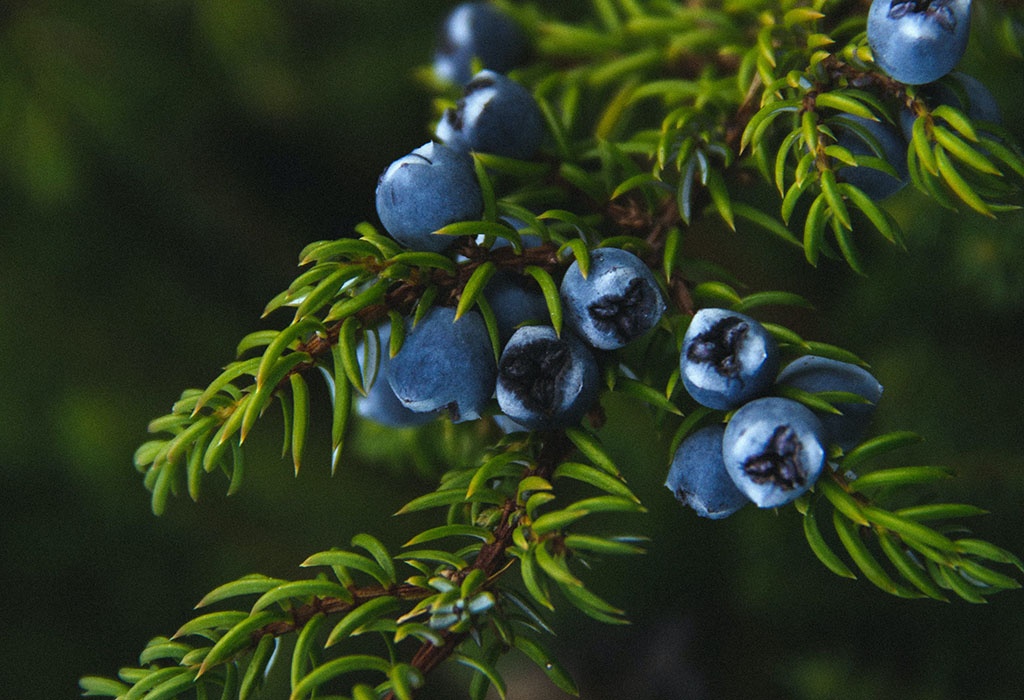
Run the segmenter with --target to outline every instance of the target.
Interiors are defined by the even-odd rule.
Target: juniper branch
[[[408,601],[413,600],[421,600],[436,592],[431,589],[409,584],[401,584],[388,587],[349,587],[353,600],[349,601],[334,597],[314,598],[312,602],[293,608],[290,612],[292,622],[283,621],[270,623],[254,631],[251,636],[250,650],[255,648],[264,636],[269,635],[277,637],[299,631],[316,615],[322,613],[326,614],[347,613],[372,600],[382,597],[389,596]]]
[[[509,558],[505,551],[512,545],[512,534],[516,527],[520,511],[513,496],[503,503],[501,519],[494,530],[494,541],[484,545],[471,565],[457,575],[457,580],[461,580],[473,570],[481,570],[487,575],[490,586],[508,568]],[[575,447],[563,431],[551,431],[541,436],[542,445],[535,466],[525,471],[522,477],[537,476],[548,479],[558,466],[572,455]],[[459,644],[469,636],[468,632],[455,634],[447,631],[441,635],[445,643],[439,647],[425,641],[409,663],[425,675],[435,668],[451,655]],[[395,696],[393,692],[385,696],[385,700],[394,700]]]

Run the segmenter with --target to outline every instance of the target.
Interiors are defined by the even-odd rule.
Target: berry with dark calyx
[[[524,160],[533,158],[540,146],[544,135],[544,121],[538,105],[530,92],[514,81],[493,71],[485,70],[475,75],[464,88],[464,94],[455,107],[446,110],[436,128],[437,138],[456,150],[489,153]]]
[[[917,91],[917,98],[925,103],[931,110],[943,105],[948,105],[959,110],[968,116],[972,121],[992,123],[998,125],[1002,125],[1002,115],[1000,107],[991,93],[980,81],[965,73],[954,71],[941,80],[922,87]],[[905,138],[909,140],[912,136],[912,129],[916,116],[908,108],[900,112],[900,124]]]
[[[376,191],[376,205],[379,218],[387,231],[394,239],[414,250],[441,252],[454,242],[454,236],[433,235],[434,231],[454,222],[479,219],[483,210],[482,195],[471,158],[468,154],[457,151],[435,142],[428,142],[390,165],[380,177]]]
[[[907,144],[896,130],[888,124],[844,113],[842,117],[863,127],[874,137],[881,149],[880,153],[874,151],[872,145],[851,129],[837,128],[838,145],[844,147],[854,155],[866,155],[879,157],[892,165],[897,172],[898,177],[870,167],[857,167],[842,165],[837,170],[838,177],[861,190],[873,200],[881,200],[897,192],[909,182],[909,175],[906,156]]]
[[[798,402],[783,398],[769,397],[751,401],[740,408],[733,416],[726,428],[723,437],[723,456],[727,472],[737,487],[761,508],[777,507],[792,501],[808,490],[816,481],[825,463],[826,455],[824,429],[815,414]]]
[[[560,339],[551,326],[527,326],[516,331],[504,349],[500,359],[496,394],[499,405],[506,416],[525,428],[539,430],[569,426],[578,423],[597,398],[600,379],[597,363],[590,349],[570,332],[563,332]]]
[[[390,360],[388,347],[391,329],[390,324],[384,324],[378,328],[379,346],[379,362],[375,381],[368,387],[366,396],[357,395],[355,402],[357,412],[361,416],[382,425],[397,428],[421,425],[434,419],[435,415],[431,413],[417,413],[407,408],[398,400],[385,377]],[[365,360],[365,345],[361,343],[357,350],[361,371]],[[370,362],[376,361],[372,356]]]
[[[529,322],[536,323],[546,323],[549,319],[549,311],[543,295],[537,290],[530,289],[532,278],[527,278],[510,270],[499,270],[488,283],[483,292],[485,298],[493,311],[497,325],[500,342],[505,344],[521,324]]]
[[[925,84],[939,79],[951,71],[963,55],[966,48],[969,32],[971,0],[873,0],[868,16],[867,37],[876,63],[895,80],[907,84]]]
[[[471,79],[473,58],[479,58],[485,68],[504,73],[522,63],[527,53],[527,43],[522,31],[516,22],[495,7],[485,2],[474,2],[459,5],[449,13],[440,30],[433,66],[436,76],[442,80],[461,85]]]
[[[385,376],[396,396],[404,406],[415,412],[446,411],[454,423],[478,418],[492,395],[497,374],[490,340],[483,319],[475,312],[467,312],[455,322],[455,310],[447,307],[436,307],[428,311],[414,328],[409,330],[401,349],[386,368]]]
[[[700,516],[712,519],[721,519],[729,516],[750,502],[749,498],[736,487],[726,470],[722,450],[725,425],[713,425],[697,431],[685,439],[675,453],[669,474],[665,484],[680,502],[689,506]]]
[[[777,342],[759,322],[743,314],[716,307],[698,310],[685,333],[680,359],[681,378],[688,393],[700,404],[713,409],[728,410],[765,393],[773,383],[779,366]]]
[[[649,331],[656,325],[665,309],[664,301],[652,273],[640,259],[627,251],[616,248],[599,248],[590,252],[590,265],[587,278],[583,277],[577,262],[573,263],[566,272],[561,285],[560,292],[566,323],[584,340],[594,347],[607,350],[618,349]]]
[[[810,392],[838,391],[851,393],[862,397],[871,403],[854,403],[846,402],[834,404],[843,415],[815,412],[822,424],[829,442],[837,444],[846,451],[857,445],[865,433],[877,403],[882,395],[883,387],[869,372],[854,364],[816,356],[804,356],[793,361],[778,374],[777,383]]]

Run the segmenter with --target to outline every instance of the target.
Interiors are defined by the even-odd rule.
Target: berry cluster
[[[993,97],[980,82],[968,75],[952,71],[966,50],[970,23],[970,0],[873,0],[868,16],[867,37],[875,63],[893,79],[907,86],[922,86],[908,91],[906,105],[899,115],[900,130],[882,121],[871,120],[851,114],[839,114],[842,125],[836,132],[837,144],[855,156],[876,156],[893,168],[888,173],[872,168],[840,167],[837,172],[840,178],[861,190],[873,200],[880,200],[902,189],[910,181],[906,153],[913,134],[913,124],[919,113],[931,113],[940,107],[947,107],[965,115],[972,121],[1001,125],[1001,113]]]
[[[857,576],[820,530],[817,512],[830,505],[834,533],[858,570],[888,594],[947,601],[947,590],[972,603],[1021,584],[988,564],[1024,566],[1016,556],[945,521],[985,512],[964,503],[919,503],[894,489],[946,479],[949,471],[931,465],[862,470],[878,456],[917,439],[898,431],[860,442],[884,389],[851,353],[747,316],[765,304],[807,304],[792,292],[737,293],[726,269],[682,252],[683,236],[703,230],[694,217],[716,212],[731,229],[742,218],[803,249],[809,262],[840,255],[861,272],[852,238],[855,209],[892,243],[902,243],[896,220],[874,203],[910,182],[951,209],[944,188],[984,215],[1013,208],[1019,192],[988,156],[1024,177],[1024,161],[1012,147],[990,94],[971,77],[947,73],[958,60],[967,31],[968,0],[875,0],[867,37],[888,77],[873,69],[860,33],[832,51],[829,29],[848,34],[847,3],[826,18],[820,7],[681,6],[677,3],[594,2],[605,31],[547,20],[533,4],[511,17],[485,3],[460,4],[444,22],[433,75],[463,93],[438,120],[433,139],[390,165],[377,183],[376,208],[391,241],[370,224],[356,226],[360,238],[313,242],[299,256],[309,268],[266,307],[296,306],[295,319],[283,330],[248,334],[237,353],[264,346],[260,356],[232,362],[205,390],[191,389],[149,428],[171,437],[145,442],[134,455],[158,513],[179,489],[196,498],[204,475],[221,469],[235,491],[243,476],[242,443],[271,401],[279,396],[294,468],[300,467],[309,421],[308,372],[321,371],[332,394],[332,469],[342,451],[354,390],[359,414],[392,427],[414,426],[444,414],[454,423],[487,417],[512,435],[481,445],[489,430],[451,430],[437,462],[452,462],[434,491],[410,500],[399,513],[445,508],[445,525],[418,533],[395,554],[368,533],[351,538],[370,557],[336,548],[310,557],[302,565],[330,567],[334,575],[290,582],[253,574],[213,590],[199,605],[259,594],[251,608],[203,614],[181,627],[174,641],[157,638],[120,680],[84,678],[85,694],[160,699],[186,693],[249,696],[272,661],[278,636],[297,632],[291,668],[292,698],[316,697],[343,672],[386,674],[379,686],[355,685],[351,698],[411,698],[428,672],[449,658],[475,669],[474,698],[492,683],[505,695],[496,659],[517,647],[567,693],[577,688],[531,635],[546,626],[538,607],[554,610],[553,592],[597,621],[624,623],[623,611],[594,594],[577,574],[597,556],[643,553],[637,535],[588,533],[577,524],[592,513],[635,513],[644,509],[594,430],[603,420],[598,401],[604,388],[654,406],[659,437],[674,427],[668,488],[702,517],[723,519],[750,501],[763,509],[794,503],[813,554],[837,576]],[[320,649],[370,629],[383,632],[388,655],[356,654],[322,661]],[[782,194],[780,220],[734,191],[751,185],[755,166]],[[578,498],[555,487],[566,478],[603,492]],[[524,31],[535,37],[539,62],[509,77],[529,50]],[[408,663],[399,660],[397,644],[412,636],[421,644]],[[674,403],[680,385],[698,405],[684,415]],[[421,543],[464,536],[476,542],[453,549]],[[882,97],[907,109],[901,120],[891,119]],[[343,615],[328,636],[317,632],[332,614]],[[517,571],[526,595],[507,584],[506,571]],[[741,59],[733,41],[758,36]],[[204,637],[198,649],[176,640],[189,634]],[[805,191],[814,197],[805,212],[793,214]],[[548,133],[554,148],[533,163]],[[949,156],[976,172],[961,177]],[[803,243],[789,229],[804,218]],[[657,129],[657,112],[652,97],[668,110]],[[417,571],[400,583],[397,564]],[[831,225],[839,253],[823,238]],[[506,175],[522,185],[505,193]]]
[[[505,429],[547,430],[577,424],[594,404],[599,394],[599,352],[620,349],[654,328],[666,308],[656,277],[641,259],[624,249],[605,247],[591,251],[586,275],[577,260],[564,272],[559,295],[567,328],[560,333],[545,323],[549,314],[542,294],[523,286],[522,275],[504,269],[483,292],[493,311],[502,349],[496,368],[486,323],[476,310],[460,314],[450,307],[433,307],[415,323],[408,319],[405,342],[395,356],[379,358],[381,377],[357,406],[363,416],[390,426],[418,425],[442,410],[455,422],[479,419],[495,395],[502,414],[496,418]],[[763,508],[789,503],[812,486],[824,466],[830,443],[848,450],[860,438],[883,389],[871,375],[855,365],[819,357],[802,357],[780,372],[777,341],[760,323],[741,313],[711,307],[695,314],[683,340],[679,363],[681,381],[695,402],[712,409],[735,412],[727,426],[706,427],[686,439],[677,450],[667,486],[700,514],[712,518],[726,517],[750,500]],[[442,252],[454,241],[433,233],[451,223],[480,218],[483,205],[471,151],[527,160],[537,153],[545,131],[538,104],[524,87],[498,72],[483,69],[464,85],[463,96],[439,121],[434,140],[392,163],[380,178],[376,205],[383,225],[394,238],[413,250]],[[462,75],[470,59],[491,45],[466,28],[486,27],[488,31],[514,32],[490,6],[471,4],[458,7],[447,20],[435,69],[441,76]],[[876,122],[847,115],[861,129],[841,133],[839,143],[855,153],[867,153],[870,138],[881,144],[886,158],[899,163],[905,146],[897,132]],[[813,411],[791,398],[765,397],[776,382],[803,392],[843,392],[850,401],[836,403],[839,414]],[[872,196],[882,198],[904,185],[905,171],[900,179],[886,175],[860,184]],[[450,50],[458,37],[472,47],[462,52]],[[492,59],[504,68],[512,67],[497,55]]]
[[[446,410],[453,422],[478,419],[494,394],[510,429],[551,429],[578,423],[597,399],[600,372],[594,350],[618,349],[652,329],[666,308],[653,274],[636,255],[614,247],[592,251],[586,275],[576,261],[566,272],[559,292],[568,328],[562,332],[542,323],[549,315],[541,293],[524,287],[522,276],[503,269],[485,288],[484,297],[493,310],[502,350],[496,369],[491,358],[491,341],[484,320],[473,310],[459,316],[452,308],[433,308],[411,327],[400,351],[379,366],[386,383],[377,382],[357,407],[363,416],[394,427],[422,423],[424,413]],[[480,219],[483,205],[470,151],[526,160],[534,157],[546,132],[539,108],[529,91],[499,72],[483,69],[464,85],[462,98],[440,118],[434,140],[392,163],[380,178],[375,199],[382,224],[395,240],[416,251],[443,252],[455,241],[433,233],[453,222]],[[504,70],[513,66],[506,52],[494,53],[496,46],[520,46],[514,24],[487,4],[470,4],[456,8],[445,23],[434,69],[440,77],[456,78],[465,74],[474,56]],[[524,235],[527,245],[541,243]]]
[[[681,378],[688,393],[700,404],[713,409],[735,411],[727,426],[715,425],[698,430],[683,441],[676,453],[665,485],[703,517],[724,518],[751,501],[763,508],[780,506],[797,498],[812,486],[822,471],[831,444],[849,451],[863,435],[883,388],[871,374],[854,364],[816,356],[801,356],[779,373],[779,352],[773,336],[759,323],[745,314],[711,307],[695,313],[684,339],[680,362]],[[764,396],[775,384],[785,390],[831,395],[835,412],[825,409],[813,411],[795,399]]]

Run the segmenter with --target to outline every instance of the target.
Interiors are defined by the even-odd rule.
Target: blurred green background
[[[0,7],[0,354],[0,573],[4,633],[0,638],[0,688],[4,697],[72,697],[81,674],[112,674],[135,659],[150,636],[173,633],[205,591],[251,571],[296,578],[300,560],[366,530],[397,546],[415,525],[379,519],[430,485],[404,465],[344,460],[337,476],[329,478],[324,396],[313,397],[321,418],[300,478],[276,454],[279,429],[272,418],[254,433],[246,487],[230,500],[210,490],[198,505],[176,498],[163,518],[155,518],[131,458],[150,418],[165,413],[184,387],[204,385],[229,358],[242,334],[281,322],[258,320],[265,302],[293,279],[298,251],[308,241],[344,235],[357,221],[372,219],[375,178],[388,163],[426,140],[431,98],[412,79],[412,68],[428,59],[437,23],[451,3],[434,1],[111,0],[101,3],[7,0]],[[983,607],[891,599],[865,582],[836,579],[811,556],[796,513],[746,510],[724,522],[706,522],[679,508],[664,487],[665,455],[629,451],[648,442],[633,405],[609,405],[611,446],[651,514],[630,525],[655,539],[643,560],[608,561],[590,576],[597,591],[628,609],[635,625],[612,629],[564,610],[558,646],[587,698],[776,697],[808,698],[1018,698],[1024,645],[1024,596],[1007,592]],[[870,278],[827,261],[816,271],[754,232],[705,229],[691,235],[689,252],[722,262],[753,285],[802,292],[818,305],[819,313],[787,312],[774,317],[809,337],[847,346],[869,360],[886,388],[876,428],[917,430],[928,438],[908,459],[954,466],[963,476],[938,495],[988,506],[994,513],[975,523],[978,535],[1024,553],[1024,434],[1020,399],[1024,385],[1024,216],[954,217],[906,191],[890,207],[907,227],[911,251],[903,254],[863,233]],[[964,68],[991,85],[1019,139],[1024,97],[1022,62],[981,54],[985,38],[975,36]],[[512,698],[563,697],[536,674],[509,663]]]

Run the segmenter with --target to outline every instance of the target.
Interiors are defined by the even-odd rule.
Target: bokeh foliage
[[[129,463],[148,417],[164,413],[180,388],[209,381],[202,358],[227,358],[266,301],[293,277],[295,253],[308,241],[336,235],[372,215],[372,188],[383,165],[423,141],[430,106],[409,71],[427,56],[444,3],[274,3],[218,0],[200,3],[11,3],[0,12],[0,134],[5,221],[0,269],[8,291],[0,303],[0,365],[9,370],[0,399],[5,503],[2,532],[7,617],[14,623],[4,641],[4,686],[14,697],[69,694],[81,673],[118,667],[158,630],[171,631],[204,592],[253,569],[295,579],[295,562],[377,526],[376,510],[392,511],[424,489],[423,466],[350,462],[331,480],[326,441],[311,440],[304,475],[293,481],[290,464],[252,471],[239,497],[173,504],[164,519],[155,520]],[[1011,696],[1024,637],[1006,621],[1021,611],[1018,595],[999,598],[987,609],[899,604],[867,586],[834,579],[809,554],[792,511],[776,519],[749,510],[726,524],[702,522],[677,508],[664,488],[661,455],[631,453],[639,425],[607,440],[639,497],[652,506],[644,526],[655,540],[646,558],[603,562],[598,592],[628,605],[634,628],[591,627],[570,610],[576,638],[596,640],[572,658],[586,698],[628,689],[645,696],[761,693],[782,697],[874,697],[892,691],[908,697]],[[963,500],[985,504],[996,514],[975,525],[982,535],[1022,552],[1019,400],[1007,387],[1024,386],[1019,354],[1024,286],[1021,215],[1003,215],[998,226],[974,215],[950,216],[908,190],[892,206],[906,230],[910,254],[864,240],[868,280],[856,278],[843,264],[824,260],[816,273],[785,249],[762,258],[762,239],[711,227],[693,240],[694,252],[721,261],[753,284],[783,278],[818,305],[818,315],[789,311],[785,321],[806,336],[840,342],[870,359],[893,401],[881,402],[878,429],[910,428],[929,438],[917,451],[922,463],[951,463],[962,475]],[[986,63],[976,36],[965,68],[989,84],[1013,126],[1022,118],[1019,58],[1009,66]],[[275,464],[278,436],[266,429],[254,433],[251,461]],[[382,472],[396,488],[384,504],[373,504]],[[636,668],[637,644],[650,665]],[[744,235],[759,255],[743,255]]]

